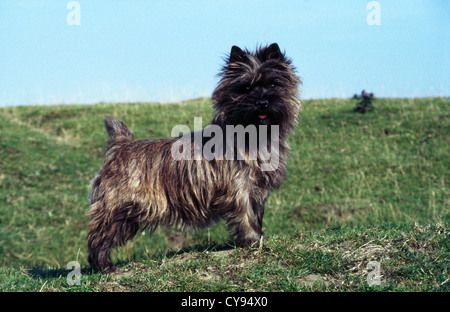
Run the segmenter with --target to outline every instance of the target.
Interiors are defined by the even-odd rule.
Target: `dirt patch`
[[[310,274],[296,280],[296,283],[300,286],[305,286],[309,288],[311,287],[311,288],[317,284],[322,284],[326,286],[332,285],[332,281],[327,277],[315,274]]]
[[[332,224],[333,220],[337,219],[341,222],[351,222],[354,216],[362,213],[363,212],[369,212],[369,203],[365,206],[361,206],[361,202],[357,205],[347,204],[330,204],[322,203],[318,204],[309,206],[301,207],[292,213],[291,214],[291,218],[298,219],[311,218],[311,212],[315,218],[319,219],[317,221],[324,224]]]
[[[210,266],[203,270],[196,270],[196,274],[200,280],[207,281],[212,281],[221,279],[221,277],[220,270],[216,267]]]
[[[181,232],[173,232],[168,234],[165,238],[165,242],[169,245],[171,249],[178,250],[184,248],[186,248],[191,245],[191,237],[187,233]]]

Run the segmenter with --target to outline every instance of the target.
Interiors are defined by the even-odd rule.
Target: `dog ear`
[[[267,59],[284,59],[284,56],[279,47],[277,43],[272,43],[270,46],[265,49]]]
[[[236,46],[232,46],[229,58],[229,63],[238,62],[244,62],[245,60],[245,52],[240,49],[240,48]]]

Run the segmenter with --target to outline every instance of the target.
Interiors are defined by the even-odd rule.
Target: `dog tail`
[[[111,142],[128,141],[134,141],[134,136],[130,131],[126,125],[121,121],[112,117],[106,117],[104,123],[105,121],[105,127],[109,136],[110,136],[111,140]]]

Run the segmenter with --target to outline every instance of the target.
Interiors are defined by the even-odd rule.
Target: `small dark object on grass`
[[[359,97],[356,93],[353,97],[353,99],[361,99],[361,100],[354,109],[355,112],[358,112],[363,114],[374,110],[372,103],[372,100],[374,97],[373,93],[367,93],[364,89]]]

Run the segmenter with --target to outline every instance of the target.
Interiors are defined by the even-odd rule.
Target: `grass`
[[[107,115],[118,117],[127,123],[137,138],[169,137],[173,126],[183,124],[193,127],[194,116],[202,116],[205,126],[212,116],[209,98],[165,105],[146,103],[12,107],[0,109],[0,290],[9,291],[336,291],[449,291],[450,246],[449,241],[449,148],[450,140],[448,98],[420,98],[415,99],[376,99],[374,112],[363,115],[351,112],[357,102],[348,99],[312,100],[303,102],[303,113],[295,134],[290,138],[292,150],[288,165],[289,174],[280,190],[271,194],[266,206],[264,229],[270,239],[260,247],[236,249],[230,241],[222,223],[208,229],[191,233],[183,233],[161,228],[152,235],[141,233],[123,248],[114,251],[113,257],[122,267],[118,273],[106,275],[91,272],[86,261],[87,209],[88,185],[101,166],[107,138],[102,119]],[[81,285],[68,285],[66,264],[77,260],[81,265]],[[380,264],[381,284],[369,287],[367,263],[374,260]]]

